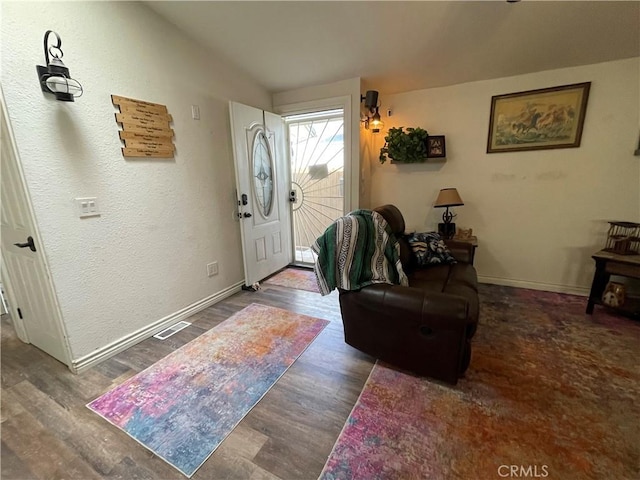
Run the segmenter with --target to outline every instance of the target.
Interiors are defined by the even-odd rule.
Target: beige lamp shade
[[[460,206],[464,205],[464,203],[456,189],[457,188],[444,188],[446,189],[441,189],[434,205],[434,207],[445,207]]]

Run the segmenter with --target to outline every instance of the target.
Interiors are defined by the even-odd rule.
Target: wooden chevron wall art
[[[120,108],[120,112],[115,114],[116,122],[123,128],[119,132],[120,139],[124,141],[124,146],[122,150],[122,156],[127,157],[173,158],[175,153],[175,147],[173,143],[174,132],[170,125],[173,120],[165,105],[128,98],[115,95],[111,95],[112,103]]]

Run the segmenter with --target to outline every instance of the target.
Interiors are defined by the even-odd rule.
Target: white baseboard
[[[549,284],[536,282],[517,280],[478,275],[478,279],[479,283],[483,283],[522,288],[569,294],[584,296],[588,296],[590,292],[589,287],[584,287],[564,285]]]
[[[75,373],[80,373],[95,365],[157,333],[162,330],[198,312],[203,310],[216,303],[240,291],[244,284],[244,280],[217,293],[202,299],[174,313],[130,334],[95,351],[88,355],[72,360],[70,370]]]

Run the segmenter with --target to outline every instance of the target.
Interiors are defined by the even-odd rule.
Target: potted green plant
[[[418,127],[414,128],[408,127],[405,132],[403,127],[394,127],[389,129],[388,133],[385,137],[385,144],[382,149],[381,147],[379,161],[384,164],[387,159],[402,163],[412,163],[425,162],[427,159],[427,145],[428,131]]]

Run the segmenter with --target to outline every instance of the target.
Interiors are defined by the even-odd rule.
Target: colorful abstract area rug
[[[350,479],[466,479],[543,478],[568,480],[640,478],[640,322],[614,316],[597,307],[593,316],[584,315],[587,299],[583,297],[480,284],[481,302],[481,320],[473,345],[472,361],[465,378],[453,387],[398,371],[385,364],[376,364],[320,476],[323,480]]]
[[[329,322],[267,306],[252,304],[217,326],[87,405],[92,410],[123,431],[188,477],[192,476],[231,431],[286,371]]]
[[[269,284],[298,289],[319,293],[319,290],[315,274],[312,270],[307,270],[296,268],[287,268],[269,278],[265,282],[265,284]]]

